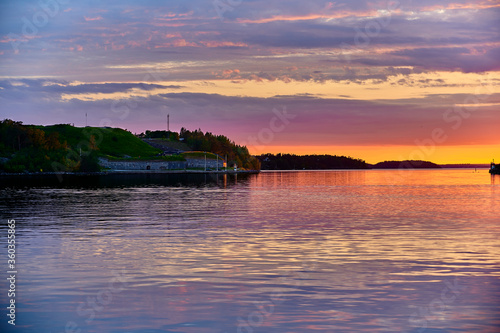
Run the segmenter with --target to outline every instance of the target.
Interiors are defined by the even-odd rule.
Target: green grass
[[[69,125],[54,125],[52,126],[39,126],[38,128],[43,129],[47,136],[53,132],[59,132],[60,137],[60,141],[67,141],[70,146],[78,151],[79,145],[85,151],[88,147],[90,136],[94,136],[99,155],[109,156],[121,158],[129,156],[133,158],[141,158],[156,157],[160,150],[152,147],[135,136],[131,133],[122,129],[116,128],[107,128],[89,127],[83,128],[73,127]]]

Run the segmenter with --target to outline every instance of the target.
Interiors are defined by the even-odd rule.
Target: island
[[[261,164],[263,170],[317,170],[340,169],[369,169],[371,166],[363,160],[345,156],[327,155],[305,155],[283,154],[264,154],[257,157]]]
[[[192,131],[182,128],[180,133],[169,131],[149,131],[136,135],[124,129],[105,127],[76,127],[69,124],[59,124],[50,126],[28,125],[8,119],[0,121],[0,173],[9,174],[130,172],[247,172],[259,172],[261,163],[248,152],[248,148],[236,144],[227,137],[197,130]]]
[[[443,168],[439,165],[428,161],[416,160],[405,160],[403,161],[388,161],[380,162],[372,166],[373,169],[404,169],[402,168],[409,169],[428,169],[437,168],[435,169]]]

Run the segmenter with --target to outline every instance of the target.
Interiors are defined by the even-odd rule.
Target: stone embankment
[[[112,170],[150,170],[154,171],[171,170],[201,169],[205,168],[212,170],[223,170],[223,161],[221,160],[205,159],[191,158],[187,158],[186,161],[173,161],[151,160],[111,160],[104,158],[99,158],[99,164],[103,167]]]

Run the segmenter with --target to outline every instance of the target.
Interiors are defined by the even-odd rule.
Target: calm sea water
[[[1,332],[377,332],[500,332],[500,176],[489,176],[486,170],[437,170],[403,171],[361,171],[268,172],[244,177],[202,176],[159,176],[90,178],[54,183],[42,180],[3,181],[0,192],[2,262],[1,301],[2,305]],[[17,236],[16,327],[7,326],[6,239],[6,219],[15,219]]]

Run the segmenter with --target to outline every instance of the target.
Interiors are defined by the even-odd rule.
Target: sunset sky
[[[252,153],[338,154],[361,158],[371,163],[398,159],[424,159],[439,163],[488,163],[494,158],[500,159],[500,0],[460,1],[362,1],[194,0],[88,1],[53,0],[25,0],[0,2],[0,119],[9,118],[28,124],[72,123],[83,127],[88,113],[88,125],[120,127],[138,133],[148,130],[166,129],[166,116],[170,113],[170,129],[177,131],[182,127],[226,135],[237,143],[247,145]]]

